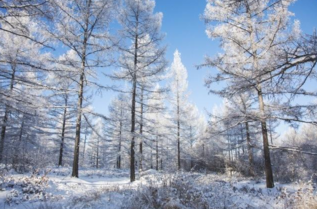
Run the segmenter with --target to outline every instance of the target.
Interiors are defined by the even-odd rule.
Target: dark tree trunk
[[[158,151],[159,153],[158,146],[158,135],[156,138],[156,170],[159,170],[159,154]]]
[[[135,143],[135,120],[136,100],[136,93],[137,81],[137,77],[136,72],[137,74],[138,53],[138,36],[135,37],[134,54],[134,69],[132,95],[132,100],[131,119],[131,131],[132,137],[131,141],[130,158],[130,180],[131,182],[135,181],[135,149],[134,151]]]
[[[122,133],[122,123],[120,120],[119,129],[119,142],[118,149],[117,164],[117,168],[120,169],[121,169],[121,149]],[[122,109],[121,111],[121,116],[122,114]]]
[[[248,151],[249,168],[249,175],[253,176],[254,174],[253,157],[253,153],[251,141],[250,132],[249,123],[246,118],[245,126],[246,132],[247,147]],[[245,114],[247,114],[247,109],[246,102],[242,99],[244,98],[240,97],[242,102]]]
[[[24,123],[25,117],[23,113],[21,126],[20,129],[19,140],[21,143],[23,135]]]
[[[253,164],[253,153],[251,143],[251,141],[249,127],[249,123],[247,122],[245,122],[246,131],[247,143],[248,152],[249,166],[249,175],[254,175]]]
[[[6,104],[5,107],[5,114],[3,119],[1,131],[0,148],[0,162],[4,161],[3,160],[3,154],[5,138],[7,125],[8,117],[10,113],[9,107]],[[10,84],[10,93],[12,94],[13,89],[15,80],[16,66],[15,64],[12,64],[11,69],[12,67],[12,74]]]
[[[64,142],[65,134],[66,121],[67,113],[68,98],[66,94],[65,101],[65,106],[63,115],[62,130],[61,139],[60,150],[59,157],[59,161],[58,165],[62,167],[63,157]]]
[[[3,158],[4,143],[5,139],[6,130],[8,118],[9,112],[9,110],[7,106],[5,106],[6,110],[5,109],[5,114],[3,120],[3,122],[1,123],[3,123],[1,131],[1,135],[0,150],[0,162],[2,162]]]
[[[153,169],[153,151],[152,153],[153,147],[153,140],[151,140],[151,145],[150,149],[151,147],[150,152],[150,168]]]
[[[78,172],[79,166],[78,168],[79,161],[79,157],[80,139],[81,123],[82,113],[82,109],[83,95],[84,77],[84,68],[82,74],[81,72],[80,81],[80,87],[78,99],[78,106],[77,104],[78,110],[76,111],[78,111],[76,123],[76,131],[75,142],[74,153],[73,166],[72,173],[72,177],[79,177]]]
[[[190,135],[191,139],[190,140],[191,152],[192,153],[193,149],[193,142],[194,141],[193,137],[194,139],[192,131],[192,126],[190,126]],[[192,155],[191,153],[190,159],[190,169],[192,169],[194,165],[193,166],[193,162]]]
[[[142,169],[143,153],[143,135],[142,137],[143,131],[143,105],[144,107],[143,102],[143,98],[144,88],[142,85],[141,90],[141,97],[140,101],[141,105],[140,116],[140,138],[141,136],[140,140],[139,149],[140,155],[139,166],[139,170],[142,171],[143,167]]]
[[[178,170],[182,169],[181,168],[180,152],[180,109],[179,98],[179,94],[177,91],[177,160]]]
[[[72,177],[79,177],[78,172],[79,166],[78,168],[79,161],[80,141],[81,129],[82,109],[83,102],[84,88],[85,71],[86,65],[86,58],[87,54],[86,49],[87,51],[88,38],[91,34],[88,33],[89,23],[89,16],[87,16],[85,20],[85,25],[83,42],[83,49],[81,58],[82,66],[79,82],[78,102],[77,107],[78,115],[77,113],[75,140],[74,155],[73,164]],[[91,0],[88,0],[87,7],[88,13],[90,13],[89,10],[91,6]]]
[[[268,138],[268,134],[267,125],[265,117],[265,113],[263,96],[262,92],[261,87],[262,86],[258,85],[258,93],[259,107],[261,114],[261,125],[263,140],[264,157],[265,161],[265,165],[266,181],[267,188],[273,188],[274,186],[273,174],[272,169],[270,155]]]
[[[96,162],[96,167],[98,170],[99,166],[99,138],[98,136],[97,145],[97,149]]]

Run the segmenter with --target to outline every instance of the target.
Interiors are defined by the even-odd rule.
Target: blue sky
[[[163,19],[162,32],[166,34],[164,42],[168,47],[166,55],[166,59],[171,63],[173,58],[173,52],[177,49],[181,52],[183,64],[186,66],[188,73],[188,89],[190,93],[189,101],[193,103],[203,112],[206,108],[210,112],[214,106],[221,103],[221,99],[214,95],[208,94],[208,90],[204,85],[204,79],[211,69],[203,69],[197,70],[195,66],[202,63],[205,55],[213,56],[220,51],[219,44],[217,40],[208,39],[205,33],[205,24],[200,18],[204,11],[206,4],[206,0],[156,0],[156,6],[155,11],[163,13],[164,17]],[[295,13],[295,18],[301,21],[301,28],[304,33],[312,33],[315,27],[317,29],[317,0],[298,0],[290,8],[291,12]],[[103,113],[107,113],[109,101],[111,99],[116,95],[112,92],[105,92],[101,98],[95,98],[93,105],[96,111]]]

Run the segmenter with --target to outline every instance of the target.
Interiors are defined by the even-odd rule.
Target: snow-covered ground
[[[34,174],[24,175],[10,173],[1,178],[0,204],[0,208],[24,209],[35,208],[39,208],[43,209],[50,208],[110,208],[164,208],[168,209],[189,208],[317,208],[316,186],[311,183],[303,183],[283,185],[276,183],[275,189],[266,189],[264,181],[260,180],[248,179],[236,176],[230,177],[225,175],[193,173],[178,173],[170,174],[162,173],[152,170],[148,170],[137,176],[138,180],[133,183],[129,182],[128,170],[80,170],[80,178],[70,178],[70,168],[54,168]]]

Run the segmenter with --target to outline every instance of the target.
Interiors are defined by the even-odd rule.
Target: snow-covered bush
[[[2,165],[4,164],[1,164],[0,167],[0,190],[1,192],[4,188],[3,185],[4,187],[3,183],[4,184],[5,177],[7,173],[7,172]]]
[[[162,180],[161,185],[155,184],[144,186],[139,187],[135,193],[127,200],[125,204],[125,208],[159,208],[170,209],[193,208],[209,208],[213,205],[209,201],[212,196],[210,192],[211,188],[203,187],[198,186],[195,181],[202,175],[192,174],[176,173],[178,174],[171,175],[160,178]]]
[[[11,188],[11,189],[8,196],[7,194],[6,200],[6,204],[10,205],[14,204],[18,204],[25,201],[43,201],[47,199],[51,196],[51,194],[47,194],[45,191],[48,185],[48,180],[47,173],[46,171],[43,175],[39,175],[39,171],[37,170],[36,169],[30,177],[24,176],[25,177],[14,178],[9,176],[5,176],[3,186],[7,188]]]
[[[289,192],[284,188],[282,189],[280,195],[279,193],[278,199],[283,202],[284,208],[297,209],[317,209],[317,196],[316,192],[314,188],[317,185],[313,185],[312,181],[311,181],[307,183],[300,183],[298,184],[299,188],[297,191],[293,192]]]

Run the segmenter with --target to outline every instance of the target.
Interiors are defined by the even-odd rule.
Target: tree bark
[[[80,88],[78,98],[78,102],[77,106],[78,108],[77,112],[78,111],[76,123],[76,129],[75,142],[74,153],[73,166],[72,173],[72,177],[79,177],[78,172],[79,155],[80,141],[81,122],[82,114],[82,109],[83,95],[84,77],[84,69],[80,77]]]
[[[61,166],[62,166],[63,156],[64,143],[65,133],[66,121],[67,113],[68,97],[66,94],[65,101],[65,106],[63,115],[62,130],[61,139],[60,150],[59,157],[59,161],[58,165]]]
[[[251,142],[250,131],[249,127],[249,123],[247,120],[245,123],[246,134],[247,144],[248,154],[249,166],[249,170],[248,168],[249,175],[253,176],[254,175],[253,160],[253,154]],[[246,115],[247,113],[247,107],[245,102],[241,96],[240,98],[243,105],[243,108]]]
[[[249,127],[249,123],[247,122],[245,122],[246,133],[247,141],[248,154],[249,164],[249,175],[254,175],[253,162],[253,154],[251,145],[251,141]]]
[[[158,150],[159,152],[158,147],[158,138],[159,138],[157,135],[156,140],[156,170],[159,170],[159,155]]]
[[[192,154],[193,152],[193,144],[194,138],[193,140],[192,126],[190,126],[190,138],[191,136],[190,140],[191,152]],[[190,159],[190,170],[194,167],[193,162],[192,155],[191,153]]]
[[[141,90],[141,96],[140,103],[141,101],[140,120],[140,138],[141,136],[140,140],[139,149],[140,155],[139,166],[139,170],[142,171],[143,167],[142,169],[143,153],[143,135],[142,137],[143,131],[143,98],[144,88],[142,85]]]
[[[97,150],[96,163],[96,167],[98,170],[99,166],[99,138],[98,136],[97,145]]]
[[[131,131],[132,137],[131,141],[130,158],[130,180],[131,182],[135,181],[135,149],[134,151],[135,143],[135,119],[136,99],[136,92],[137,78],[136,73],[137,73],[138,53],[138,36],[137,34],[135,38],[134,53],[134,67],[132,95],[132,100],[131,119]],[[135,27],[138,28],[138,25]]]
[[[3,156],[4,144],[6,132],[8,117],[10,113],[9,107],[6,104],[5,107],[5,112],[2,124],[1,132],[0,147],[0,162],[4,161],[3,160]],[[16,66],[17,65],[13,64],[11,65],[12,73],[10,84],[10,94],[12,94],[15,80]]]
[[[118,149],[117,164],[117,168],[120,169],[121,169],[121,149],[122,133],[122,123],[120,120],[119,129],[119,142]],[[122,115],[122,109],[121,111],[121,117]]]
[[[77,107],[78,115],[77,113],[76,127],[75,144],[74,151],[73,168],[72,173],[72,177],[78,177],[79,152],[80,145],[81,125],[82,111],[84,84],[85,73],[86,63],[86,58],[87,54],[86,54],[88,39],[89,33],[88,35],[89,20],[89,16],[88,14],[85,21],[84,37],[83,40],[83,48],[81,62],[82,62],[82,66],[79,83],[78,102]],[[89,10],[90,9],[91,5],[91,0],[88,0],[87,10]],[[89,14],[89,11],[87,13]]]
[[[180,152],[180,111],[179,96],[179,92],[177,92],[177,160],[178,170],[182,169],[181,168]]]
[[[262,90],[260,85],[258,85],[258,93],[259,107],[261,115],[261,125],[263,140],[263,144],[265,163],[266,183],[267,188],[273,188],[274,186],[274,182],[272,169],[270,155],[268,137],[267,125],[265,117],[264,101],[263,98]]]
[[[25,118],[23,117],[25,117],[23,113],[21,126],[20,129],[19,140],[21,143],[23,135],[24,123]]]

